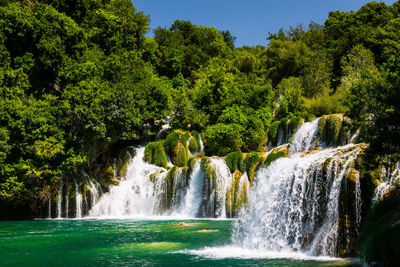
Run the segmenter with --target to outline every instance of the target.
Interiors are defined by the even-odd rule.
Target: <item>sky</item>
[[[216,27],[219,30],[229,30],[233,36],[237,37],[235,45],[238,47],[245,45],[251,46],[260,45],[267,45],[266,37],[268,36],[268,32],[276,32],[281,28],[287,29],[291,26],[295,26],[301,23],[307,26],[312,21],[321,24],[326,20],[330,11],[339,10],[348,11],[352,10],[356,11],[364,4],[371,1],[365,0],[131,0],[137,9],[150,17],[151,22],[150,26],[153,30],[159,26],[169,28],[176,19],[184,20],[188,20],[197,25]],[[393,4],[397,0],[385,0],[384,2],[389,5]],[[152,37],[152,30],[149,30],[148,36]]]

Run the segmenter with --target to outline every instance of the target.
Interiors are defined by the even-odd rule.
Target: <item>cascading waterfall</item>
[[[62,205],[63,189],[63,185],[62,180],[59,184],[58,196],[57,203],[57,216],[58,218],[62,218]]]
[[[291,251],[307,251],[313,255],[335,255],[335,246],[338,218],[338,199],[340,186],[350,163],[354,161],[358,154],[362,152],[362,147],[354,145],[322,150],[303,156],[299,153],[287,158],[278,159],[267,168],[260,170],[257,174],[256,179],[257,183],[251,190],[250,206],[240,223],[235,233],[234,239],[243,247],[253,249],[262,249],[276,251],[286,250]]]
[[[67,187],[65,198],[65,217],[68,218],[69,216],[69,192]]]
[[[394,183],[398,180],[400,179],[400,162],[399,162],[393,166],[391,166],[390,161],[387,167],[382,167],[381,172],[381,178],[382,182],[376,187],[373,198],[373,202],[376,202],[383,197],[386,192],[390,190],[394,189]],[[391,168],[393,168],[392,172]]]
[[[82,218],[82,196],[79,190],[79,188],[76,182],[75,185],[76,201],[76,218]]]
[[[196,217],[200,207],[202,199],[203,185],[204,181],[204,175],[201,170],[200,164],[200,160],[196,160],[196,162],[194,165],[193,170],[190,176],[190,183],[184,198],[181,205],[173,215],[183,217]]]
[[[315,145],[317,140],[318,128],[318,119],[308,123],[304,123],[295,135],[290,146],[289,157],[277,159],[269,166],[258,171],[255,178],[256,183],[250,191],[250,204],[248,209],[242,214],[242,218],[236,225],[232,239],[235,244],[246,249],[258,249],[270,251],[290,251],[294,252],[305,251],[311,255],[336,255],[337,248],[336,243],[338,231],[339,215],[339,198],[341,185],[354,161],[365,148],[365,145],[356,145],[352,144],[340,147],[306,152],[311,149],[316,149]],[[356,200],[361,199],[359,179],[356,179]],[[361,211],[361,203],[356,203],[356,211],[359,215]]]
[[[165,172],[165,169],[147,163],[143,160],[144,156],[144,147],[139,147],[136,152],[136,155],[128,166],[125,180],[122,181],[116,186],[111,187],[109,192],[102,195],[98,201],[89,212],[89,216],[110,216],[114,217],[125,216],[140,216],[153,215],[153,210],[155,201],[154,186],[150,179],[150,174]]]
[[[303,151],[307,151],[311,149],[315,149],[315,144],[317,140],[318,126],[319,119],[316,119],[311,122],[304,123],[296,133],[290,145],[290,150],[289,155],[291,155],[295,153]]]

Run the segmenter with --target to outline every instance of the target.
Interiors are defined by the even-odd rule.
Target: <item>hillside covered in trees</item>
[[[48,201],[60,180],[79,180],[84,172],[104,183],[113,183],[113,159],[127,146],[153,140],[165,123],[173,128],[200,133],[204,141],[206,155],[224,156],[232,152],[265,151],[269,142],[276,143],[277,129],[282,122],[308,120],[328,114],[343,113],[352,120],[348,127],[360,130],[360,141],[370,144],[364,164],[366,170],[373,170],[382,162],[395,162],[400,160],[400,2],[395,2],[391,7],[379,2],[371,2],[354,12],[332,11],[323,26],[312,22],[307,26],[300,25],[266,35],[266,46],[246,47],[235,47],[235,38],[229,31],[195,25],[188,21],[177,20],[168,28],[157,28],[152,39],[144,35],[149,29],[149,17],[136,9],[130,0],[62,0],[22,1],[0,0],[0,218],[31,218]]]

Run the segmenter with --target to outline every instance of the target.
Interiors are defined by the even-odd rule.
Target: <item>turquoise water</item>
[[[309,258],[301,259],[299,255],[288,255],[293,259],[284,259],[287,255],[244,250],[230,246],[231,242],[230,238],[234,221],[224,220],[189,220],[183,221],[167,220],[34,220],[30,221],[0,222],[0,266],[7,266],[151,266],[314,266],[359,266],[358,262],[353,262],[346,260],[324,260]]]

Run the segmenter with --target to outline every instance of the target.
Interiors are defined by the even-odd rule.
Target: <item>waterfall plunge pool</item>
[[[0,266],[171,266],[316,266],[362,266],[359,262],[355,260],[320,257],[309,257],[301,253],[252,250],[232,246],[231,236],[235,220],[210,220],[206,219],[186,220],[179,220],[166,217],[158,221],[151,217],[146,219],[95,219],[8,221],[0,221]]]

